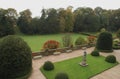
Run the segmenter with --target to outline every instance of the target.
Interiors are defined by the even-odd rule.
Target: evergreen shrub
[[[50,61],[46,61],[43,66],[43,69],[47,71],[50,71],[54,69],[54,64]]]
[[[110,55],[106,57],[105,60],[106,61],[110,63],[116,63],[116,57],[114,55]]]
[[[0,78],[3,79],[15,79],[19,77],[24,76],[31,72],[32,66],[32,58],[31,54],[32,52],[30,48],[24,40],[19,37],[11,35],[10,35],[8,36],[7,36],[3,38],[1,43],[0,46]]]

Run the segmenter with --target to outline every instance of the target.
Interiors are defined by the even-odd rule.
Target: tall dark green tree
[[[40,18],[36,17],[32,19],[30,25],[32,29],[32,34],[40,34],[40,26],[39,19]]]
[[[70,7],[67,7],[65,19],[65,31],[68,32],[72,32],[73,31],[74,21],[74,16],[72,10],[72,6],[68,6]]]
[[[66,10],[64,8],[60,8],[59,10],[58,8],[58,14],[59,22],[60,32],[65,32],[65,22]]]
[[[84,9],[85,8],[79,7],[81,8],[77,8],[74,12],[75,21],[74,26],[74,32],[81,32],[85,30],[84,25],[84,18],[85,18],[83,14],[84,12],[83,13]]]
[[[30,24],[32,19],[31,15],[32,15],[31,11],[28,9],[26,10],[25,10],[21,12],[20,13],[20,17],[18,19],[18,23],[17,21],[18,26],[22,33],[27,34],[32,34],[33,33],[33,29],[31,25]]]
[[[41,25],[42,29],[42,33],[45,34],[59,33],[60,32],[59,23],[57,10],[53,8],[47,10],[47,15],[45,16],[44,10],[41,18],[41,22],[42,24]]]
[[[11,35],[15,33],[14,28],[16,24],[17,13],[15,9],[10,8],[8,9],[0,9],[0,37],[6,36],[7,35]]]
[[[45,34],[46,32],[46,22],[47,14],[46,9],[42,9],[41,14],[42,12],[42,14],[39,21],[39,27],[40,25],[39,30],[40,34]]]
[[[119,28],[120,30],[120,9],[116,9],[118,10],[111,11],[113,12],[111,16],[111,23],[110,21],[111,25],[113,25],[114,28],[115,26],[115,30],[116,32]]]
[[[87,8],[81,7],[79,8],[74,11],[75,19],[74,28],[74,32],[81,32],[85,31],[90,32],[94,32],[98,30],[100,25],[100,22],[98,17],[91,8]]]

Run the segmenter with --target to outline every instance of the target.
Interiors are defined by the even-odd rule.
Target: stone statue
[[[88,64],[86,63],[86,56],[87,56],[87,52],[86,51],[84,51],[83,59],[82,59],[82,62],[80,63],[81,66],[87,66]],[[84,49],[85,50],[85,49]]]

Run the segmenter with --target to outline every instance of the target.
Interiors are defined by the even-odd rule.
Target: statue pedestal
[[[84,61],[83,61],[79,64],[84,67],[89,65]]]

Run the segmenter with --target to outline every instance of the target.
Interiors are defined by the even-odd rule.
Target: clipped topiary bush
[[[0,78],[3,79],[15,79],[19,77],[27,75],[29,72],[30,74],[30,72],[32,68],[32,59],[31,52],[32,54],[31,50],[25,41],[19,37],[11,35],[10,35],[8,36],[7,36],[3,38],[1,43],[0,46]]]
[[[110,63],[116,63],[116,57],[114,55],[110,55],[106,57],[105,60],[106,61]]]
[[[75,44],[76,45],[82,45],[86,44],[86,42],[84,38],[80,37],[76,39]]]
[[[43,69],[47,71],[53,70],[54,68],[54,64],[50,61],[46,61],[43,66]]]
[[[100,56],[99,51],[97,50],[95,50],[91,52],[91,55],[94,56]]]
[[[60,73],[56,74],[55,79],[69,79],[68,75],[67,74],[62,72],[63,73]]]
[[[112,34],[108,32],[102,32],[99,36],[97,40],[96,48],[99,50],[105,52],[103,51],[108,52],[112,52],[113,51],[112,48],[113,39],[112,38]]]

